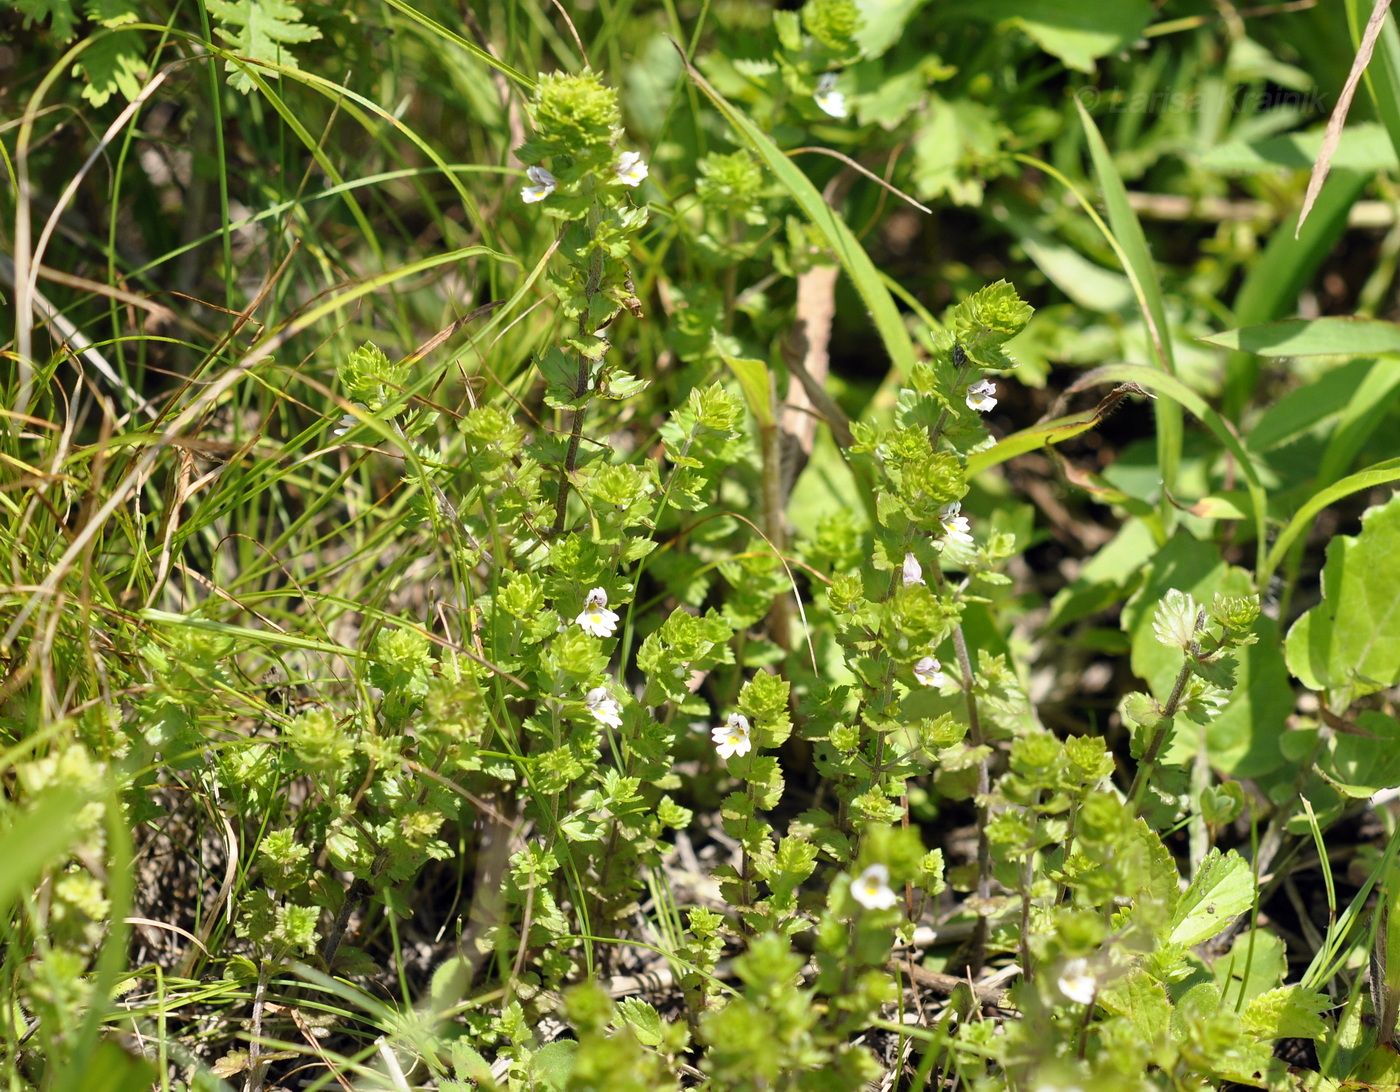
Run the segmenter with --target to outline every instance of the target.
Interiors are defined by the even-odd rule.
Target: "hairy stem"
[[[580,405],[572,411],[570,437],[565,459],[561,467],[554,522],[551,531],[551,538],[562,533],[567,515],[567,504],[581,440],[586,407]],[[591,256],[585,291],[586,306],[578,321],[579,338],[586,337],[590,332],[591,301],[601,287],[604,270],[604,253],[596,249]],[[574,396],[581,401],[589,392],[590,360],[579,351]],[[588,218],[588,229],[591,237],[596,234],[600,218],[599,206],[595,203],[590,210]]]
[[[985,905],[990,896],[991,866],[988,827],[989,820],[990,762],[986,755],[979,759],[976,804],[977,848],[977,881],[976,892],[979,902],[976,925],[970,944],[968,963],[969,971],[974,975],[979,974],[984,961],[989,925],[985,912]],[[984,743],[974,688],[973,671],[964,633],[960,624],[954,630],[953,639],[963,685],[969,726],[969,737],[974,748],[981,748]]]
[[[1166,739],[1173,718],[1178,708],[1191,672],[1191,664],[1200,653],[1199,642],[1193,641],[1164,708],[1161,722],[1157,726],[1139,765],[1128,793],[1128,799],[1136,814],[1141,815],[1141,803],[1160,751]],[[1197,631],[1204,624],[1204,611],[1197,616]]]

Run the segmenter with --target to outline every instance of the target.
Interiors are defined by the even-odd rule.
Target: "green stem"
[[[552,539],[562,533],[567,515],[567,503],[581,440],[586,406],[580,405],[572,411],[570,438],[564,462],[561,467],[554,522],[551,531]],[[590,333],[591,300],[600,290],[604,270],[604,255],[601,249],[595,249],[590,258],[588,277],[585,286],[585,308],[578,321],[578,332],[581,339]],[[578,354],[575,398],[581,402],[589,393],[590,361],[581,350]],[[595,203],[591,206],[588,216],[588,230],[591,238],[596,236],[600,218],[599,206]]]
[[[1191,663],[1200,648],[1194,641],[1191,650],[1178,675],[1163,711],[1162,718],[1139,765],[1128,793],[1128,799],[1136,815],[1141,815],[1141,802],[1160,751],[1169,731],[1191,672]]]
[[[977,847],[977,895],[979,903],[975,928],[970,944],[969,969],[974,976],[981,972],[990,924],[984,910],[990,896],[991,864],[990,860],[989,821],[990,759],[985,755],[979,760],[976,803]],[[975,696],[973,671],[964,633],[960,622],[952,634],[961,676],[969,725],[969,738],[974,748],[982,748],[985,743]]]

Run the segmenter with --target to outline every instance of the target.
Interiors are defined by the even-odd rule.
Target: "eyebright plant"
[[[1309,383],[1273,405],[1249,406],[1245,336],[1213,376],[1206,349],[1178,370],[1168,348],[1215,316],[1242,223],[1228,222],[1186,292],[1156,283],[1118,168],[1144,189],[1178,119],[1156,119],[1149,147],[1101,153],[1094,120],[1036,99],[1151,39],[1152,4],[1123,0],[1096,33],[1066,33],[1034,2],[976,6],[810,0],[793,11],[720,4],[685,36],[645,6],[541,16],[388,4],[383,14],[250,0],[165,12],[124,0],[86,5],[28,0],[10,22],[57,45],[46,94],[77,64],[78,98],[131,111],[113,128],[39,94],[5,140],[6,269],[34,256],[34,210],[74,194],[41,167],[66,130],[100,132],[113,190],[52,235],[111,284],[36,260],[17,282],[1,438],[2,632],[0,1057],[15,1089],[68,1088],[94,1072],[125,1087],[329,1084],[452,1089],[669,1089],[1393,1087],[1400,990],[1400,882],[1393,805],[1400,755],[1400,501],[1382,496],[1314,558],[1306,532],[1321,509],[1397,480],[1391,460],[1347,473],[1392,416],[1389,341],[1336,373],[1302,353]],[[929,262],[928,280],[890,288],[923,253],[919,197],[975,206],[1000,178],[992,223],[1033,257],[1002,280],[985,252]],[[322,74],[389,31],[428,76],[391,106]],[[1091,469],[1062,453],[1144,393],[1155,397],[1160,450],[1109,437]],[[1255,13],[1231,33],[1214,98],[1242,71],[1296,81],[1302,57],[1266,58]],[[458,157],[414,139],[430,77],[475,121]],[[167,234],[188,254],[223,253],[170,298],[200,303],[170,320],[153,300]],[[126,221],[186,192],[219,209],[220,231],[196,240],[199,216],[131,238]],[[1108,294],[1129,263],[1118,304],[1069,291],[1048,317],[1029,306],[1088,261]],[[144,100],[203,63],[209,104],[163,117]],[[1098,410],[1038,420],[1025,407],[1127,374]],[[826,335],[865,337],[869,310],[892,371],[868,389],[830,364],[884,360]],[[1108,216],[1080,221],[1023,168],[1102,195]],[[1162,368],[1111,365],[1037,397],[1027,387],[1076,364],[1148,353]],[[363,125],[386,169],[345,171],[344,119]],[[32,293],[99,292],[108,332]],[[1163,51],[1141,80],[1193,79],[1205,62]],[[1219,186],[1188,162],[1166,177],[1198,196]],[[515,63],[549,48],[562,67],[531,79]],[[1210,427],[1171,440],[1178,404]],[[159,334],[131,333],[126,309],[159,316]],[[34,314],[61,336],[39,360]],[[1010,460],[1032,454],[1053,469],[1027,479]],[[1085,138],[1093,173],[1069,177]],[[1331,480],[1303,475],[1317,447]]]

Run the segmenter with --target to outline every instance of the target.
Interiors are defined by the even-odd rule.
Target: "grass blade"
[[[1173,377],[1176,371],[1160,285],[1141,225],[1129,202],[1125,187],[1093,118],[1080,101],[1075,100],[1087,140],[1092,164],[1102,194],[1115,247],[1139,304],[1154,354],[1163,373]],[[1165,522],[1174,519],[1168,495],[1175,492],[1181,457],[1183,430],[1181,410],[1175,402],[1169,400],[1156,402],[1158,461],[1162,471],[1163,493],[1159,506]]]
[[[1339,356],[1366,356],[1400,353],[1400,325],[1379,320],[1342,317],[1329,317],[1310,320],[1294,319],[1225,331],[1202,338],[1204,342],[1265,357]]]
[[[1365,172],[1338,169],[1332,173],[1302,231],[1296,234],[1285,225],[1276,229],[1258,260],[1251,264],[1234,302],[1234,320],[1240,328],[1272,322],[1292,311],[1303,288],[1311,281],[1346,229],[1349,211],[1361,195],[1371,175]],[[1259,361],[1242,351],[1232,353],[1226,361],[1222,412],[1235,421],[1253,395],[1259,371]]]
[[[1273,544],[1260,570],[1259,578],[1261,585],[1267,581],[1284,557],[1295,539],[1309,528],[1314,517],[1321,511],[1335,502],[1355,493],[1400,480],[1400,457],[1381,462],[1343,478],[1315,494],[1295,513]]]

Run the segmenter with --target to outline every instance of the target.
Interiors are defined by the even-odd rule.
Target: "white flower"
[[[346,413],[332,430],[332,436],[339,438],[343,437],[359,424],[361,420],[352,413]],[[357,409],[367,414],[370,410],[363,404],[358,402],[351,404]]]
[[[902,565],[902,581],[905,586],[918,585],[924,584],[922,568],[913,552],[907,552]]]
[[[966,403],[969,409],[982,413],[990,412],[997,405],[996,388],[994,383],[984,378],[973,384],[968,389],[966,395]]]
[[[549,170],[539,166],[529,166],[526,172],[531,184],[524,186],[521,192],[522,200],[526,203],[537,203],[542,201],[555,191],[557,184],[557,180]]]
[[[1196,638],[1196,622],[1200,608],[1190,595],[1178,589],[1169,589],[1155,608],[1153,623],[1153,630],[1159,642],[1166,646],[1186,650]]]
[[[961,508],[960,502],[951,502],[940,510],[939,519],[946,538],[950,543],[961,544],[971,546],[973,542],[968,519],[960,514]]]
[[[635,188],[648,176],[648,166],[637,151],[629,151],[621,154],[615,168],[617,180],[624,185]]]
[[[862,906],[868,909],[884,910],[894,906],[897,900],[895,893],[890,886],[888,868],[882,864],[873,864],[865,869],[851,884],[851,896]]]
[[[833,73],[826,73],[819,78],[814,96],[814,100],[820,109],[830,116],[843,119],[849,115],[844,93],[836,89],[837,75]]]
[[[940,661],[936,658],[931,656],[926,656],[917,661],[913,668],[913,673],[916,680],[926,687],[941,688],[948,682],[948,678],[942,670]]]
[[[588,594],[583,611],[577,617],[575,621],[586,633],[599,638],[611,637],[615,631],[619,616],[607,607],[607,594],[603,588],[594,588]]]
[[[743,714],[735,712],[730,714],[726,724],[714,727],[711,733],[718,755],[726,760],[736,755],[741,756],[748,754],[751,749],[751,730],[749,722]]]
[[[1092,1003],[1097,992],[1098,984],[1094,976],[1090,973],[1087,960],[1081,957],[1077,957],[1068,961],[1064,966],[1057,980],[1058,989],[1071,1001],[1085,1005]]]
[[[603,685],[590,690],[585,697],[585,705],[599,723],[614,728],[622,728],[621,705]]]

